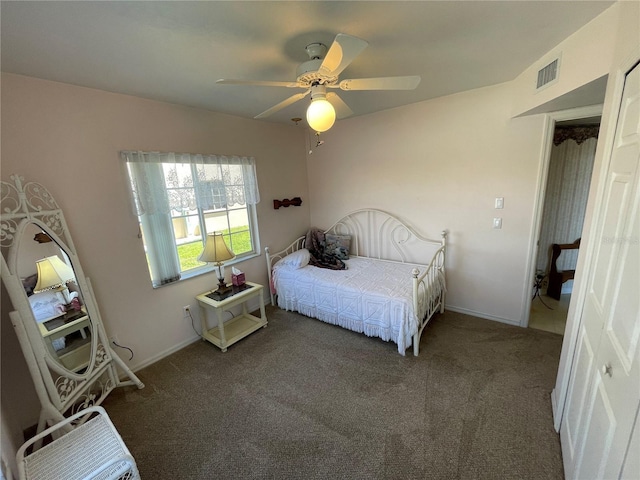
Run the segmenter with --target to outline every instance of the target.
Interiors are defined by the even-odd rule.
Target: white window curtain
[[[146,234],[145,241],[153,285],[158,286],[174,282],[180,279],[180,266],[172,224],[171,209],[179,206],[206,210],[216,208],[221,204],[226,206],[241,205],[256,205],[260,199],[256,175],[255,159],[250,157],[184,154],[134,151],[122,151],[121,156],[128,168],[132,198],[133,211],[139,217],[143,230]],[[162,165],[167,163],[195,165],[197,173],[194,183],[195,196],[185,196],[171,199],[168,194]],[[220,179],[234,178],[229,172],[241,172],[241,179],[228,183]],[[193,203],[188,205],[174,205],[175,201]]]

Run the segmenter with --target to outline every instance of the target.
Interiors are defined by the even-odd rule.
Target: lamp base
[[[232,290],[232,287],[226,285],[226,284],[223,279],[219,279],[219,281],[218,288],[213,292],[220,295],[225,294]]]

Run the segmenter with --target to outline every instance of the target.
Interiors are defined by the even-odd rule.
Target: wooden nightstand
[[[260,328],[266,328],[267,324],[263,295],[263,286],[252,282],[246,282],[243,287],[233,287],[230,294],[221,298],[212,292],[206,292],[195,297],[201,308],[200,314],[202,330],[202,338],[221,348],[222,352],[226,352],[228,347]],[[246,302],[257,296],[259,301],[261,317],[252,316],[247,310]],[[227,322],[223,322],[223,313],[238,305],[242,305],[242,313]],[[207,313],[208,309],[215,310],[217,317],[217,326],[211,329],[207,328]]]

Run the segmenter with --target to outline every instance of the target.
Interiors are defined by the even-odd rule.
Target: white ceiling
[[[251,118],[298,91],[285,88],[215,85],[218,78],[293,81],[297,65],[309,59],[303,47],[318,41],[330,46],[336,33],[345,33],[365,39],[369,45],[341,75],[339,79],[419,74],[423,79],[415,91],[366,91],[338,92],[356,116],[511,80],[555,46],[614,3],[614,1],[451,1],[331,1],[251,2],[239,1],[165,2],[155,1],[37,2],[1,1],[1,61],[2,71],[144,97]],[[304,117],[308,97],[263,120],[290,123],[292,117]]]

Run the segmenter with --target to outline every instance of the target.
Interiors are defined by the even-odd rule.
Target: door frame
[[[603,110],[603,103],[591,106],[581,107],[545,114],[543,130],[543,145],[539,164],[536,194],[534,200],[534,207],[532,227],[529,237],[529,257],[525,272],[525,278],[520,326],[528,328],[532,299],[533,280],[538,253],[538,245],[542,224],[542,217],[546,195],[546,191],[555,127],[557,122],[598,116],[602,116]]]
[[[592,275],[596,242],[594,225],[602,214],[607,174],[610,167],[616,131],[626,76],[640,60],[640,45],[610,74],[605,99],[605,108],[603,112],[591,186],[588,200],[580,252],[578,257],[571,301],[569,307],[567,322],[555,386],[551,394],[554,428],[559,432],[567,398],[567,393],[575,355],[578,335],[587,293],[588,278]]]

